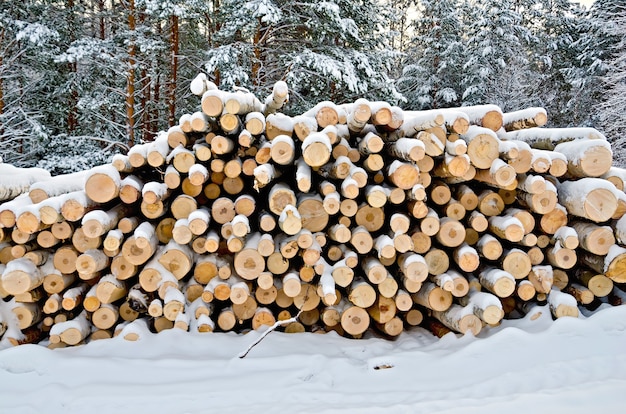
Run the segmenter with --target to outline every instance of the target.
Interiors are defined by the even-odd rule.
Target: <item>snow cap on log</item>
[[[506,138],[510,140],[519,140],[528,143],[531,147],[539,149],[553,150],[558,144],[583,138],[592,139],[597,139],[606,140],[606,137],[599,131],[594,128],[586,127],[576,127],[574,128],[530,128],[516,131],[512,131],[505,134]]]
[[[85,178],[89,171],[87,170],[55,176],[45,180],[38,180],[30,185],[29,192],[32,202],[37,203],[43,201],[44,198],[48,198],[83,189],[84,187]]]
[[[538,107],[532,107],[503,114],[503,126],[506,131],[519,130],[534,127],[541,127],[547,123],[547,112],[544,108]]]
[[[28,192],[32,184],[39,181],[46,181],[52,177],[48,171],[38,168],[19,168],[9,164],[0,164],[0,201],[12,200],[21,194]]]

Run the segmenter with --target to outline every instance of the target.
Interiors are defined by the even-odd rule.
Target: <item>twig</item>
[[[242,359],[246,357],[248,353],[266,337],[270,333],[280,326],[286,325],[293,322],[297,322],[297,320],[300,316],[303,311],[302,307],[295,316],[286,320],[281,320],[277,321],[271,326],[259,337],[251,344],[250,344],[246,350],[238,355],[239,358]],[[307,288],[303,302],[303,306],[307,302],[310,285]]]

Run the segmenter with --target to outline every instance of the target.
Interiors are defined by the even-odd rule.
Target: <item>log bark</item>
[[[589,253],[581,253],[580,258],[581,262],[598,273],[603,274],[614,282],[618,283],[622,283],[626,282],[626,249],[625,249],[618,245],[614,245],[609,248],[609,253],[605,256],[600,256]]]

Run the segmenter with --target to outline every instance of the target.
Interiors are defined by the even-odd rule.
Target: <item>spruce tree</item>
[[[462,65],[464,61],[463,28],[459,14],[458,2],[454,0],[422,0],[418,8],[418,16],[414,21],[412,27],[414,34],[402,74],[398,81],[398,89],[407,99],[406,107],[413,109],[422,109],[460,106],[462,93],[461,86]]]
[[[526,105],[526,99],[523,91],[528,80],[528,62],[525,44],[530,35],[528,30],[522,24],[521,16],[516,10],[514,0],[488,0],[477,4],[465,3],[465,9],[473,12],[466,17],[467,42],[468,54],[463,69],[464,77],[462,81],[463,92],[462,99],[464,105],[472,105],[490,103],[499,105],[505,110],[514,110]]]
[[[607,68],[606,73],[603,77],[604,101],[598,106],[598,127],[606,133],[607,137],[613,144],[615,164],[621,167],[626,167],[626,113],[624,109],[626,105],[626,5],[610,8],[611,13],[604,30],[616,42],[609,46],[607,51],[610,56],[606,61]]]
[[[220,6],[220,19],[221,27],[213,39],[221,45],[208,51],[207,70],[222,88],[244,87],[262,96],[277,80],[285,80],[291,88],[291,101],[288,110],[296,112],[308,109],[319,101],[331,100],[339,103],[361,97],[394,101],[399,97],[388,74],[392,57],[383,28],[388,26],[385,11],[378,2],[340,0],[335,2],[308,0],[297,2],[282,0],[226,0]]]

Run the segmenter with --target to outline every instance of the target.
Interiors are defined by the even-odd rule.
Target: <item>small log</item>
[[[567,211],[564,207],[557,203],[552,211],[543,214],[539,222],[539,226],[544,233],[549,234],[553,234],[557,232],[559,228],[567,225],[569,218]],[[540,237],[538,237],[538,244],[541,247],[545,247],[548,243],[550,239],[547,235],[541,235],[546,237],[546,244],[542,246],[539,242]]]
[[[133,204],[138,201],[141,197],[144,182],[137,177],[132,175],[123,178],[120,184],[120,190],[119,197],[123,204]]]
[[[520,191],[518,194],[518,199],[521,205],[527,207],[529,210],[538,214],[547,214],[551,212],[555,209],[558,200],[556,188],[550,183],[546,183],[546,191],[536,194],[527,193]]]
[[[34,289],[42,284],[45,276],[37,266],[31,261],[25,258],[20,258],[10,261],[5,267],[1,277],[2,285],[3,290],[12,295],[20,294]]]
[[[527,253],[520,249],[514,248],[503,252],[502,269],[514,276],[515,279],[523,279],[530,273],[532,265],[531,261]]]
[[[576,283],[573,283],[566,288],[566,292],[575,298],[577,302],[583,305],[587,305],[594,301],[595,297],[593,293],[586,287]]]
[[[302,157],[306,164],[313,168],[321,167],[329,161],[332,151],[330,140],[326,134],[319,132],[321,133],[312,133],[303,140],[301,147],[302,153]]]
[[[454,331],[464,334],[471,332],[475,337],[482,330],[482,322],[473,312],[473,306],[465,307],[456,304],[452,304],[450,308],[444,311],[436,311],[432,312],[432,316]]]
[[[488,325],[497,325],[503,319],[505,314],[503,310],[502,305],[498,297],[488,292],[483,292],[471,289],[466,296],[459,298],[459,303],[463,306],[468,307],[472,307],[473,313]]]
[[[144,222],[135,229],[133,236],[127,238],[122,247],[122,253],[127,261],[132,264],[138,266],[147,262],[150,258],[155,253],[158,241],[156,235],[154,227],[148,222]]]
[[[361,262],[361,266],[367,278],[370,282],[374,284],[378,284],[382,282],[386,279],[388,273],[386,268],[380,261],[373,257],[367,257]]]
[[[574,231],[574,235],[577,236],[576,242],[580,241],[580,247],[591,253],[598,255],[607,255],[610,247],[616,243],[616,239],[613,230],[610,226],[601,226],[591,223],[578,221],[571,223],[571,227]],[[562,243],[563,246],[574,250],[577,247],[572,244],[568,246]],[[616,227],[615,234],[619,235],[619,231]],[[556,238],[557,233],[555,233]]]
[[[364,333],[369,328],[370,322],[370,318],[368,312],[361,307],[355,306],[346,306],[341,313],[341,321],[340,319],[341,326],[345,332],[353,336],[358,336]]]
[[[517,186],[516,173],[514,168],[500,159],[495,159],[489,168],[490,169],[477,170],[474,178],[478,181],[488,184],[494,187],[506,189],[512,189]]]
[[[49,230],[41,230],[37,235],[37,244],[41,247],[45,249],[49,249],[55,246],[61,242],[61,240],[54,236],[54,234]]]
[[[148,148],[146,157],[148,165],[156,168],[160,167],[164,165],[168,154],[170,149],[169,140],[169,134],[159,134],[155,140],[150,144]]]
[[[110,304],[104,304],[93,313],[91,317],[91,322],[96,328],[105,330],[112,328],[117,322],[119,318],[119,311],[118,307]]]
[[[552,266],[546,265],[541,266],[537,265],[532,267],[531,271],[528,276],[528,280],[532,283],[537,293],[550,293],[553,285],[554,279],[553,269]]]
[[[258,243],[261,237],[259,233],[255,233],[248,238],[244,247],[241,251],[235,254],[234,259],[234,267],[238,275],[247,280],[255,280],[265,269],[265,259],[257,250]]]
[[[370,233],[366,228],[362,226],[357,226],[352,232],[352,236],[350,240],[350,244],[356,249],[359,254],[365,254],[371,251],[373,247],[374,242]]]
[[[109,304],[117,301],[127,296],[128,291],[124,283],[115,278],[115,276],[111,275],[106,275],[101,278],[97,285],[96,291],[96,295],[101,304]]]
[[[367,310],[372,320],[378,323],[384,324],[392,320],[396,315],[397,308],[394,300],[392,299],[379,296],[376,300],[372,306],[370,306]]]
[[[46,272],[42,284],[45,291],[50,295],[56,294],[60,293],[68,288],[73,284],[76,279],[75,274],[63,274],[56,269],[51,270],[53,271]]]
[[[192,268],[194,263],[194,254],[188,245],[181,245],[172,240],[161,250],[158,259],[159,263],[167,270],[173,274],[179,281],[188,274]]]
[[[453,251],[453,259],[459,268],[465,272],[472,272],[479,268],[480,262],[480,258],[477,250],[466,243],[464,243]]]
[[[591,291],[595,297],[606,297],[613,291],[614,285],[612,280],[602,274],[587,270],[578,269],[575,274],[576,278],[580,283]]]
[[[515,290],[516,285],[515,282],[515,278],[508,272],[504,270],[495,268],[487,268],[479,273],[479,279],[482,286],[499,297],[504,298],[510,296]]]
[[[104,254],[103,250],[95,249],[89,249],[76,258],[76,269],[81,279],[86,280],[82,275],[90,275],[101,271],[109,267],[110,262],[110,258]]]
[[[450,308],[452,304],[452,297],[451,293],[430,282],[426,282],[418,292],[413,294],[412,296],[415,303],[435,311],[444,311]]]
[[[559,318],[567,316],[572,317],[578,317],[579,313],[576,299],[572,296],[566,293],[561,292],[554,289],[550,291],[548,298],[548,302],[551,312],[555,318]]]
[[[418,183],[420,177],[418,168],[413,164],[395,160],[389,166],[387,170],[387,176],[392,184],[399,188],[406,190],[410,189]]]
[[[72,244],[78,252],[83,253],[90,249],[97,249],[101,247],[102,241],[102,237],[90,238],[85,235],[82,228],[77,228],[74,232],[72,236]]]
[[[438,242],[442,245],[448,247],[458,247],[464,242],[466,234],[465,226],[457,220],[447,217],[440,218],[439,230],[435,236]]]
[[[449,269],[449,265],[450,263],[448,254],[444,250],[436,248],[432,248],[423,256],[428,266],[428,272],[431,274],[436,276],[445,272]]]
[[[467,219],[467,223],[471,229],[475,230],[476,232],[481,233],[488,229],[489,225],[489,222],[486,216],[479,211],[476,210],[471,213]]]
[[[354,272],[353,268],[348,265],[349,259],[344,258],[333,265],[331,271],[332,276],[336,284],[342,287],[346,287],[351,284],[354,279]]]
[[[502,245],[498,239],[489,234],[484,234],[479,240],[476,245],[477,250],[481,256],[488,260],[494,261],[501,257],[503,253],[503,249]]]
[[[348,300],[353,304],[362,308],[367,308],[373,305],[377,297],[376,290],[368,283],[362,279],[356,277],[352,282],[348,288]]]
[[[490,168],[494,160],[499,157],[499,140],[495,133],[489,129],[477,126],[470,126],[466,133],[461,134],[460,137],[467,142],[467,154],[475,167],[485,169]]]
[[[571,269],[576,265],[577,261],[577,256],[575,250],[566,248],[562,246],[560,241],[557,241],[553,247],[547,250],[547,254],[546,255],[549,263],[554,266],[563,269]]]
[[[483,190],[478,196],[478,211],[488,217],[493,216],[497,216],[501,214],[504,210],[505,206],[504,202],[502,198],[498,193],[491,190]]]
[[[464,184],[456,186],[455,191],[454,198],[458,200],[463,206],[467,211],[471,211],[475,210],[478,206],[478,197],[472,188]]]
[[[426,154],[426,147],[423,139],[407,138],[401,138],[387,145],[387,152],[392,156],[407,161],[417,162],[423,159]]]
[[[137,228],[140,223],[139,219],[136,217],[123,217],[118,223],[118,229],[124,234],[128,234],[132,232]]]
[[[524,226],[520,220],[513,216],[493,216],[489,218],[489,230],[500,239],[512,242],[520,242],[525,235]]]
[[[82,312],[80,315],[73,319],[65,322],[56,323],[52,327],[50,331],[51,343],[54,337],[68,345],[76,345],[85,340],[91,331],[91,328],[87,318],[86,312]]]
[[[496,105],[477,105],[475,106],[465,106],[457,108],[456,109],[467,114],[470,124],[481,126],[489,129],[493,131],[498,131],[503,125],[503,111]]]

